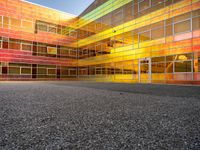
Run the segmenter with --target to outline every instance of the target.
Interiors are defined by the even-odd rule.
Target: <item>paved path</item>
[[[2,82],[0,85],[0,149],[56,149],[152,149],[200,149],[200,87],[163,85],[120,84],[108,83],[72,82]]]

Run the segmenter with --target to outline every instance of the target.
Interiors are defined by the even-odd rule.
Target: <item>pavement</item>
[[[14,150],[18,149],[39,150],[91,149],[100,150],[131,149],[167,149],[189,149],[196,150],[200,149],[200,86],[157,85],[149,84],[131,84],[109,83],[104,83],[61,81],[63,82],[0,82],[0,150]]]

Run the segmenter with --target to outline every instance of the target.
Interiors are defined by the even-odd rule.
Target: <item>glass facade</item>
[[[70,44],[77,41],[77,37],[75,34],[75,30],[71,25],[75,21],[76,17],[73,15],[48,8],[28,2],[19,0],[0,0],[0,80],[58,80],[69,78],[76,78],[77,66],[77,47],[71,47]]]
[[[94,1],[81,15],[77,17],[51,9],[29,3],[24,1],[12,0],[0,0],[1,7],[0,16],[0,80],[13,79],[22,79],[37,80],[41,79],[58,80],[87,80],[109,82],[150,83],[177,83],[200,84],[200,0],[98,0]]]

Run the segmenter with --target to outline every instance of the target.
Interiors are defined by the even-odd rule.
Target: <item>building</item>
[[[69,43],[75,42],[77,40],[75,30],[69,26],[75,19],[74,15],[69,14],[41,6],[24,1],[18,0],[0,0],[0,80],[53,80],[71,78],[76,78],[77,70],[77,47],[69,47]]]
[[[2,18],[2,27],[0,31],[0,35],[2,35],[1,42],[0,59],[2,68],[1,73],[1,80],[11,79],[50,80],[54,79],[87,80],[109,82],[149,83],[177,83],[200,84],[200,0],[95,0],[80,16],[76,17],[29,3],[16,0],[0,0],[2,4],[0,9]],[[23,20],[27,21],[27,17],[31,20],[33,30],[26,30],[23,26]],[[21,22],[12,27],[13,18],[20,18]],[[29,48],[23,45],[24,41],[32,43],[28,51],[22,48]],[[20,43],[20,46],[11,44],[16,41]],[[46,45],[45,48],[40,48],[41,45]],[[17,5],[13,3],[19,3],[22,5]]]

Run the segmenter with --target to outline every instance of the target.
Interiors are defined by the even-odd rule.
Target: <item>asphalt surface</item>
[[[67,149],[93,149],[97,150],[110,149],[188,149],[196,150],[200,149],[200,87],[196,86],[155,85],[103,83],[77,82],[0,82],[0,149],[4,150],[27,149],[44,149],[48,150]]]

